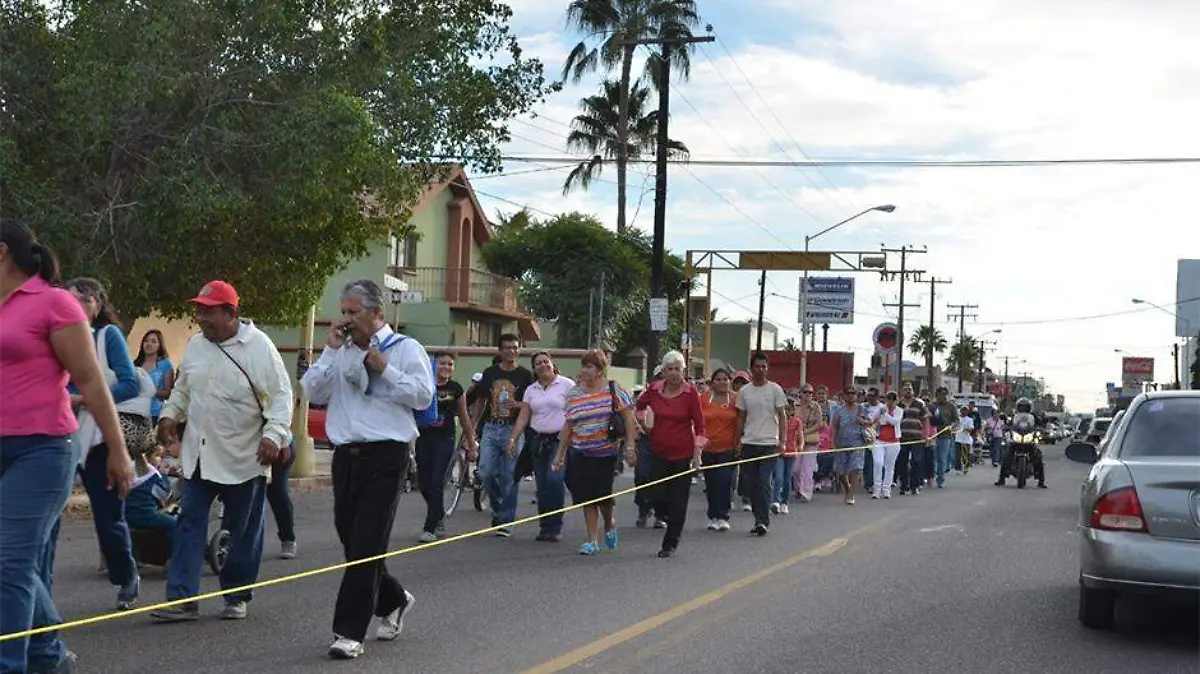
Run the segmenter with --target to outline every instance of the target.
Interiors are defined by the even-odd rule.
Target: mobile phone
[[[338,331],[344,339],[348,339],[351,336],[352,328],[349,324],[344,324],[338,328]]]

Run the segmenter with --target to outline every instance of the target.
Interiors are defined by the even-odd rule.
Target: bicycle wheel
[[[460,501],[469,477],[467,462],[463,452],[459,450],[455,454],[447,470],[443,495],[443,509],[447,518],[454,513]]]

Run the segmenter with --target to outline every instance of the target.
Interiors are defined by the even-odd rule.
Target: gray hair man
[[[262,554],[266,476],[286,446],[293,412],[291,379],[271,338],[239,315],[239,298],[233,286],[220,280],[206,284],[193,301],[201,332],[190,339],[173,391],[162,410],[158,427],[159,441],[165,445],[178,435],[178,424],[188,424],[182,442],[183,492],[167,580],[167,600],[197,597],[207,538],[209,511],[215,498],[222,499],[225,525],[231,536],[229,555],[219,577],[222,590],[256,583]],[[164,623],[199,619],[198,604],[191,602],[151,612],[151,617]],[[251,592],[247,590],[226,595],[222,619],[245,619]]]
[[[403,481],[408,471],[409,448],[419,435],[414,412],[426,409],[433,400],[435,387],[430,359],[424,347],[414,339],[393,332],[384,319],[382,290],[369,278],[348,282],[340,297],[341,318],[332,323],[323,352],[300,382],[311,402],[328,406],[326,431],[334,450],[332,465],[335,525],[347,562],[385,554]],[[392,641],[402,633],[404,615],[413,607],[414,599],[380,561],[345,568],[335,605],[333,623],[334,638],[328,652],[334,659],[353,659],[363,654],[366,634],[373,616],[381,618],[376,634],[379,640]]]

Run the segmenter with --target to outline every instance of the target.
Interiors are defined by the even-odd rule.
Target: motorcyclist
[[[1032,432],[1037,426],[1037,420],[1033,413],[1033,407],[1031,401],[1026,398],[1020,398],[1016,404],[1016,412],[1013,416],[1010,427],[1014,433],[1025,433]],[[1036,443],[1031,446],[1032,465],[1035,477],[1038,481],[1038,488],[1047,488],[1045,477],[1045,469],[1042,452]],[[1000,474],[995,486],[1004,486],[1007,478],[1011,475],[1014,452],[1010,446],[1010,450],[1005,456],[1000,468]]]

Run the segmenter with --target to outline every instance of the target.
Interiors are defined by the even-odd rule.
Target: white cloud
[[[717,25],[727,44],[740,43],[732,62],[720,48],[704,48],[694,61],[691,81],[679,86],[672,100],[672,136],[688,143],[695,157],[765,157],[800,156],[795,140],[812,156],[1017,158],[1200,155],[1200,72],[1193,47],[1200,16],[1190,2],[1109,2],[1004,0],[940,3],[929,0],[861,0],[848,4],[815,0],[780,0],[778,21],[825,28],[791,43],[755,44],[761,25]],[[1051,319],[1128,310],[1133,296],[1171,303],[1176,258],[1200,256],[1192,191],[1200,179],[1199,166],[999,169],[824,170],[842,189],[828,191],[825,178],[810,170],[691,167],[671,170],[668,243],[673,248],[780,248],[854,212],[851,208],[896,202],[894,215],[872,214],[819,240],[822,248],[858,249],[907,243],[930,246],[915,264],[955,283],[939,290],[939,323],[946,329],[944,301],[979,303],[980,322]],[[1082,409],[1097,401],[1105,382],[1119,378],[1119,349],[1158,358],[1158,378],[1170,380],[1171,318],[1151,311],[1103,320],[1004,326],[999,353],[1019,358]],[[615,190],[602,182],[589,193],[561,197],[562,170],[479,183],[486,190],[551,212],[579,208],[613,221]],[[527,51],[539,55],[555,75],[575,37],[563,30],[562,2],[512,2]],[[535,127],[514,123],[513,131],[558,148],[579,97],[592,92],[594,84],[570,87],[545,105]],[[863,275],[859,284],[859,310],[884,315],[879,300],[894,301],[896,286]],[[861,314],[857,325],[831,330],[831,348],[864,347],[878,318]],[[714,287],[729,298],[745,298],[757,290],[753,273],[721,273]],[[769,296],[767,316],[795,329],[795,301]],[[797,274],[779,273],[768,290],[794,296]],[[555,154],[546,147],[518,140],[509,151],[515,154]],[[747,315],[756,308],[752,298],[722,311],[725,316]],[[637,224],[650,229],[651,196],[646,197]],[[924,286],[914,286],[907,300],[927,302]],[[689,174],[700,177],[738,208],[713,194]],[[642,176],[630,180],[634,209]],[[909,320],[928,320],[928,303]]]

